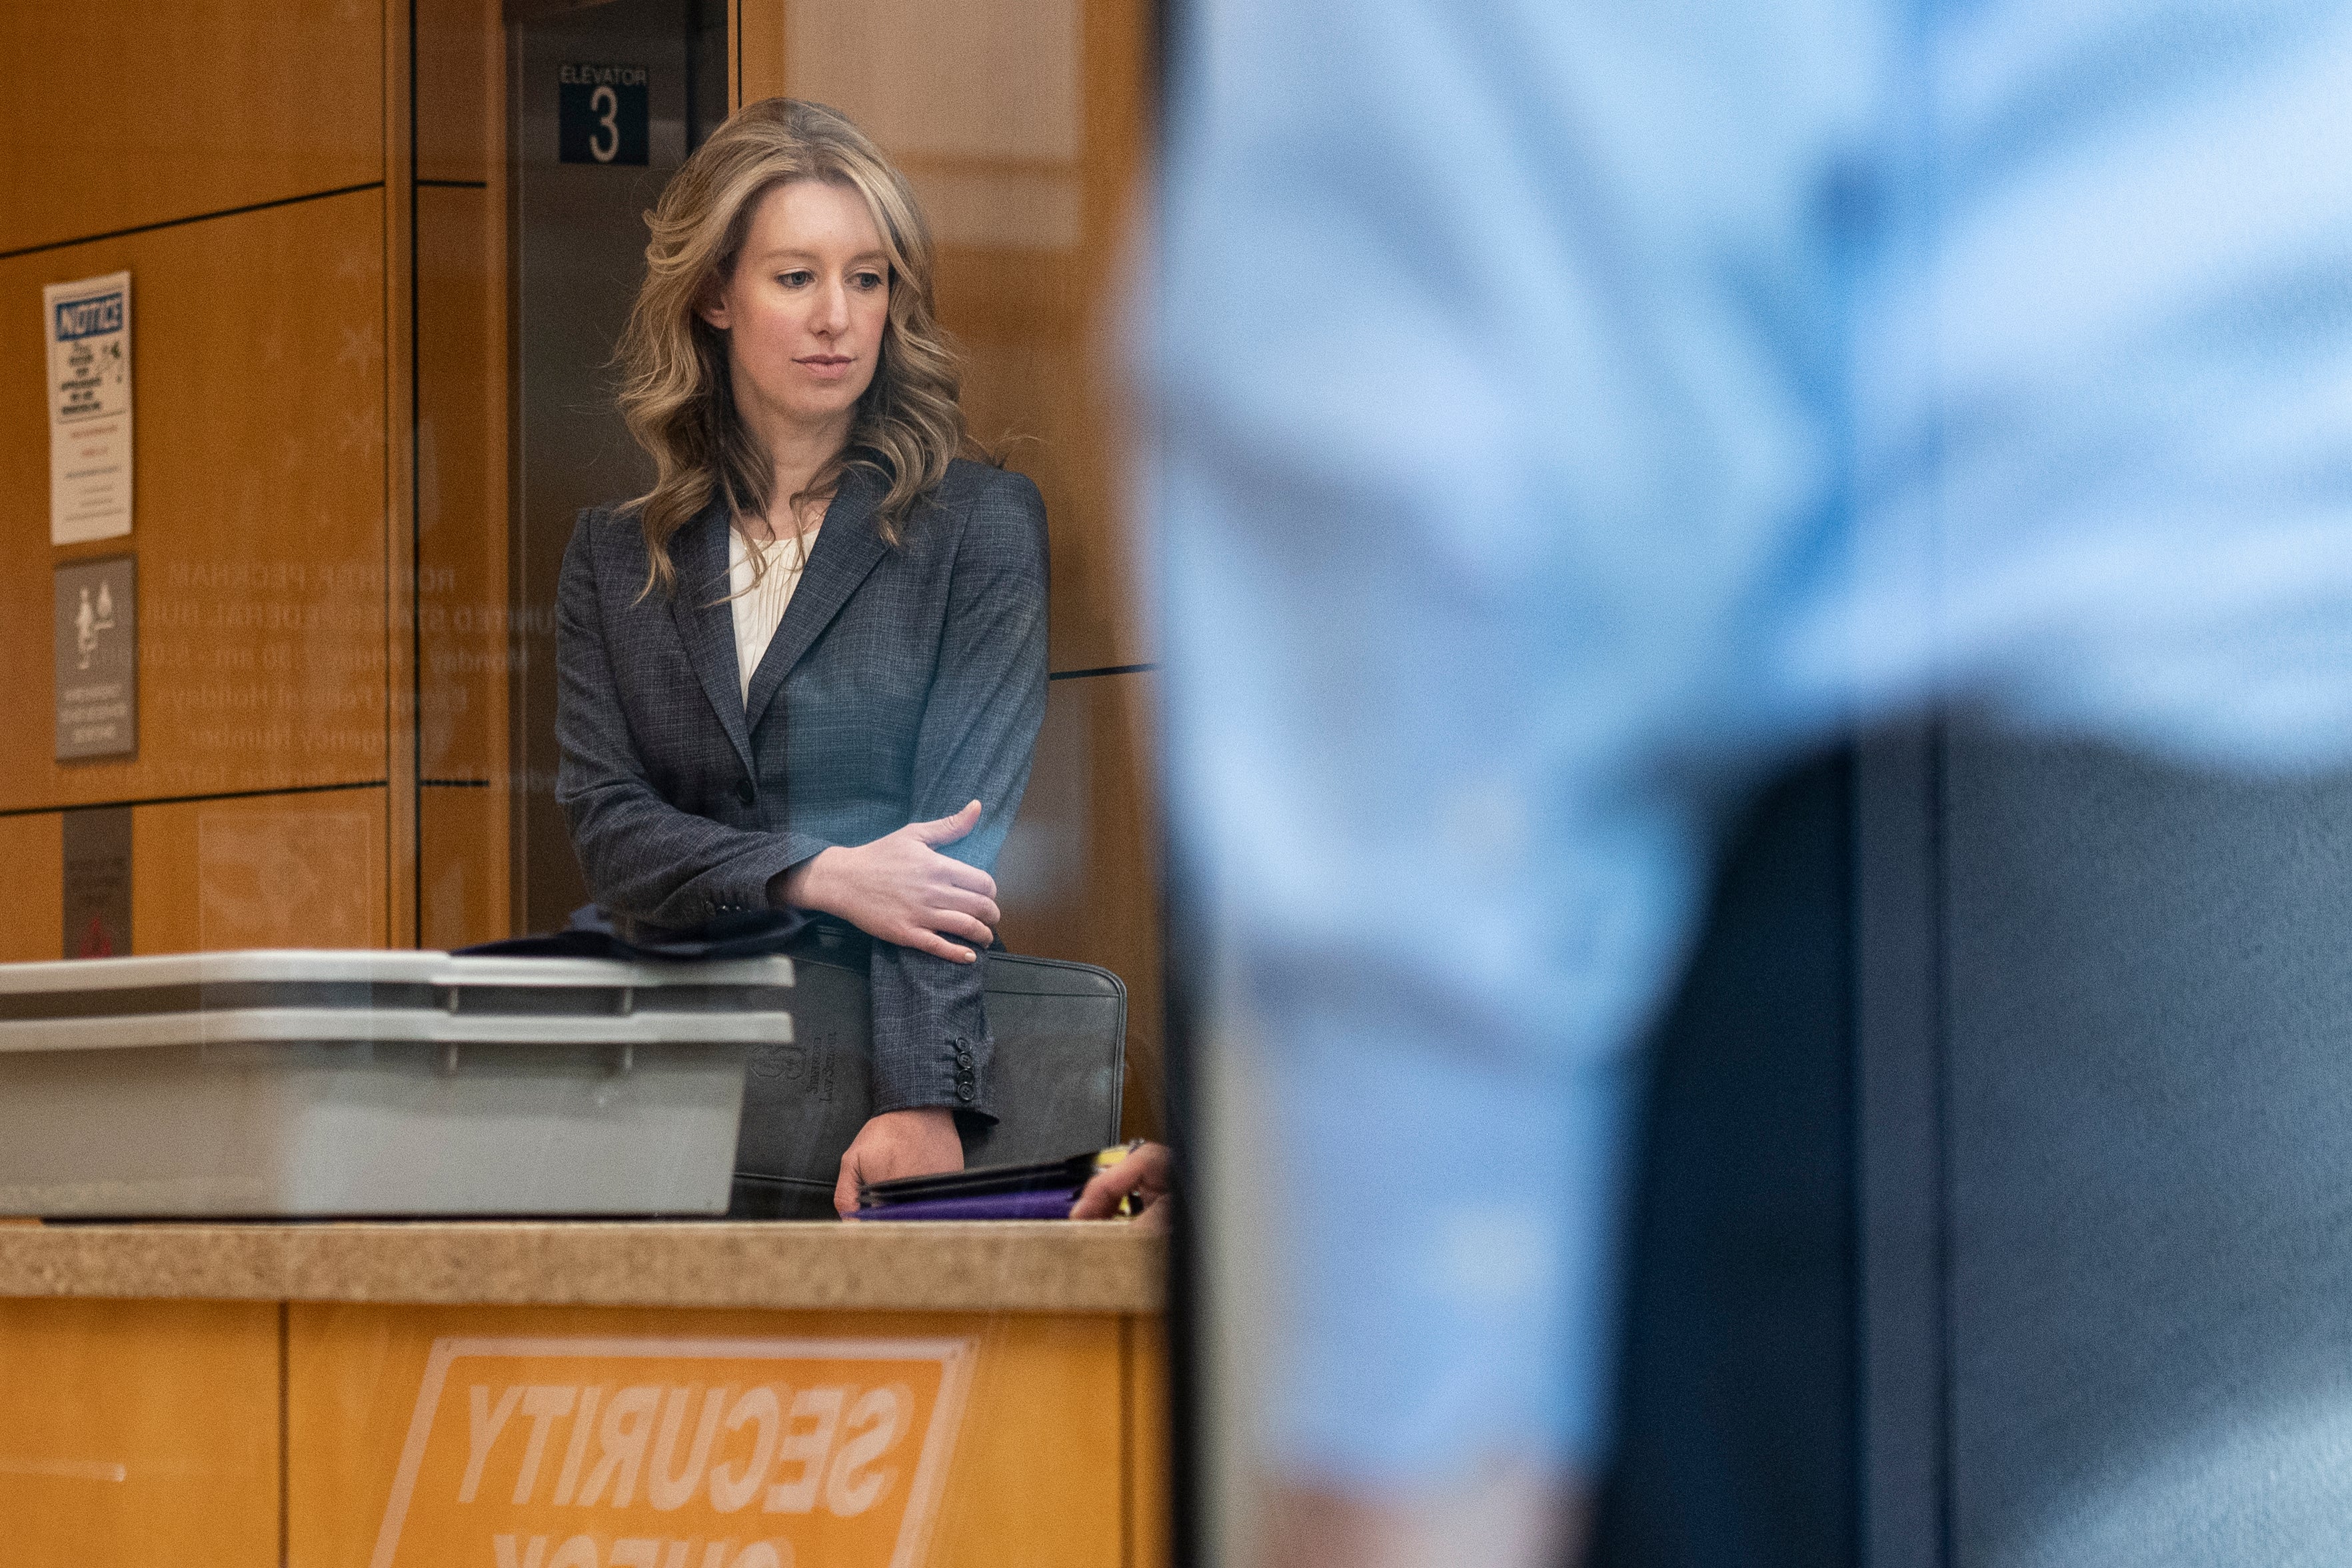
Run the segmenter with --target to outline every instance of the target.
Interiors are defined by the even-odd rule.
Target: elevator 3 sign
[[[857,1339],[443,1338],[432,1349],[372,1562],[372,1568],[914,1568],[921,1562],[948,1470],[975,1349],[962,1339]]]
[[[650,136],[648,70],[644,67],[629,65],[565,64],[559,68],[559,162],[647,165]]]

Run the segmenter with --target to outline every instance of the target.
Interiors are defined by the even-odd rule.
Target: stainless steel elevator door
[[[509,83],[513,470],[510,566],[515,658],[512,674],[515,907],[519,930],[555,930],[588,897],[553,791],[557,758],[555,738],[554,601],[562,556],[580,508],[640,495],[651,482],[651,463],[630,439],[612,401],[618,375],[611,355],[644,273],[645,214],[688,152],[725,114],[723,6],[688,0],[612,0],[606,4],[532,15],[510,24]],[[645,164],[560,161],[559,112],[562,68],[575,65],[644,67],[649,122]]]

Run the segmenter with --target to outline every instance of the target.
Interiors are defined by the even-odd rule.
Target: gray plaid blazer
[[[786,612],[742,699],[727,588],[728,521],[718,503],[672,538],[677,591],[643,595],[649,562],[635,513],[613,507],[584,510],[564,554],[558,597],[558,796],[593,896],[623,924],[689,928],[727,912],[766,907],[770,879],[829,846],[858,844],[982,800],[981,826],[945,853],[990,870],[1019,808],[1046,700],[1047,545],[1043,499],[1025,476],[960,459],[890,549],[870,524],[884,486],[871,471],[854,467],[839,489]],[[876,941],[871,966],[874,1110],[944,1106],[987,1114],[991,1037],[982,999],[982,969]]]

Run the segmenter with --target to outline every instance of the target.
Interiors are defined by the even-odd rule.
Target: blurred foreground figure
[[[1286,1563],[1555,1562],[1608,1448],[1616,1218],[1638,1042],[1681,958],[1706,874],[1706,827],[1733,790],[1810,740],[1936,695],[1970,701],[2028,727],[2119,740],[2204,763],[2277,770],[2335,761],[2352,742],[2352,14],[2317,4],[1690,5],[1668,8],[1467,0],[1206,1],[1178,15],[1163,251],[1149,372],[1159,411],[1171,762],[1181,851],[1231,952],[1219,1017],[1243,1046],[1268,1134],[1256,1248],[1276,1269],[1252,1309],[1272,1314],[1270,1375],[1248,1393],[1253,1443],[1286,1488],[1267,1537]]]

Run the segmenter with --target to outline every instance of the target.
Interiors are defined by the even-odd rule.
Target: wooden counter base
[[[0,1226],[0,1568],[62,1562],[124,1568],[167,1561],[201,1568],[285,1562],[335,1568],[1163,1568],[1168,1560],[1163,1243],[1125,1224],[387,1222]]]
[[[423,1304],[539,1304],[945,1312],[1158,1313],[1164,1299],[1164,1243],[1126,1224],[1032,1223],[489,1222],[48,1225],[0,1227],[0,1296],[356,1301]]]

